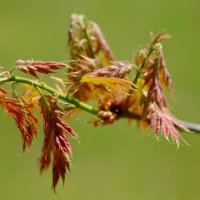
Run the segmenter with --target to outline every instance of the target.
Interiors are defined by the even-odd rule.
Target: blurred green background
[[[40,177],[38,159],[43,138],[42,129],[29,152],[21,153],[21,137],[12,120],[2,117],[0,123],[1,138],[0,143],[0,199],[5,200],[45,199],[52,200],[58,199],[83,200],[100,200],[104,199],[125,200],[153,200],[157,199],[168,200],[200,200],[200,136],[183,133],[183,136],[191,146],[183,145],[177,150],[176,145],[167,143],[163,138],[158,142],[148,130],[144,133],[138,130],[134,123],[129,127],[126,120],[121,120],[112,126],[95,128],[90,125],[84,123],[86,116],[89,120],[92,115],[86,114],[73,120],[73,127],[80,136],[81,145],[73,142],[74,155],[73,160],[73,167],[67,177],[64,187],[60,181],[55,195],[51,188],[51,170]],[[0,0],[0,66],[12,66],[17,59],[32,59],[64,61],[68,59],[67,36],[70,14],[76,12],[85,14],[100,25],[110,45],[118,59],[131,59],[139,46],[144,45],[149,41],[149,33],[165,30],[172,35],[172,39],[164,42],[164,51],[169,69],[171,73],[175,89],[175,98],[170,101],[171,110],[178,117],[189,121],[200,122],[200,96],[199,92],[200,82],[200,54],[200,0],[150,0],[122,0],[98,0],[36,0],[32,1],[26,0]]]

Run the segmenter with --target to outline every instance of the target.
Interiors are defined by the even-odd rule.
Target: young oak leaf
[[[102,51],[106,59],[107,58],[109,60],[113,60],[114,58],[113,52],[111,50],[101,30],[99,26],[95,23],[91,21],[89,21],[88,24],[88,32],[89,38],[91,41],[91,45],[92,43],[93,50],[95,54],[100,53],[98,52]]]
[[[166,99],[164,94],[163,91],[160,79],[159,72],[161,64],[161,60],[162,58],[160,54],[158,53],[156,56],[154,61],[152,62],[154,63],[149,63],[145,66],[144,67],[141,72],[143,73],[144,77],[144,81],[145,81],[144,85],[148,88],[147,91],[147,98],[146,103],[147,105],[152,102],[156,102],[156,103],[160,108],[165,107],[167,107]],[[148,108],[148,106],[145,106],[145,108]]]
[[[157,103],[157,105],[159,105],[161,107],[166,107],[167,105],[165,96],[163,94],[162,89],[159,83],[159,80],[158,79],[154,79],[151,84],[148,92],[147,98],[149,101],[153,101]]]
[[[168,71],[165,60],[163,53],[161,53],[160,65],[159,76],[160,81],[162,85],[163,85],[167,88],[169,92],[173,92],[173,86],[169,71]]]
[[[79,56],[79,58],[75,58],[77,59],[71,61],[71,69],[70,67],[68,71],[68,75],[69,81],[70,81],[74,83],[79,83],[79,82],[84,75],[92,72],[96,69],[103,66],[99,66],[99,64],[98,60],[94,59],[84,56]]]
[[[73,82],[72,88],[71,86],[70,91],[75,95],[72,95],[80,100],[85,102],[92,98],[93,95],[90,86],[87,85],[89,84],[80,84],[80,81],[82,77],[86,74],[93,72],[96,69],[100,67],[97,59],[93,59],[82,55],[80,56],[74,60],[71,61],[71,68],[69,68],[68,73],[68,79],[72,84]]]
[[[22,136],[23,142],[23,150],[25,151],[32,143],[34,137],[37,136],[37,129],[36,125],[38,121],[36,116],[34,115],[32,111],[34,107],[34,105],[26,101],[21,100],[14,98],[9,98],[4,95],[1,94],[0,97],[0,107],[1,107],[6,110],[6,111],[9,115],[13,117]]]
[[[151,104],[149,110],[151,116],[150,125],[150,126],[154,131],[157,137],[159,134],[159,133],[163,134],[166,139],[169,140],[169,136],[171,136],[172,140],[179,146],[180,140],[182,140],[185,142],[179,133],[178,134],[177,128],[183,131],[189,132],[190,131],[173,116],[170,113],[166,108],[163,108],[162,110],[157,106],[155,104]]]
[[[71,16],[69,34],[69,39],[68,43],[70,46],[70,51],[72,60],[76,58],[80,55],[84,55],[93,58],[97,57],[101,57],[103,62],[103,60],[104,60],[108,61],[113,60],[114,57],[112,52],[107,42],[106,41],[104,36],[101,30],[97,24],[89,20],[84,16],[82,15],[74,14]]]
[[[20,59],[16,61],[15,66],[16,67],[23,72],[31,75],[36,78],[38,78],[38,77],[36,73],[37,72],[45,74],[54,73],[55,71],[55,70],[68,66],[65,63],[52,61],[44,62],[45,61],[40,61],[24,60],[20,60]]]
[[[40,101],[41,113],[43,118],[44,128],[44,140],[41,154],[40,159],[40,170],[41,172],[49,167],[51,160],[51,153],[53,156],[52,170],[53,176],[53,181],[52,186],[54,191],[60,177],[64,184],[65,179],[65,175],[70,165],[70,160],[72,153],[71,146],[65,135],[68,135],[73,138],[76,138],[76,135],[74,131],[68,124],[63,121],[62,117],[68,117],[68,113],[64,112],[61,108],[58,107],[57,102],[53,97],[49,96],[41,97]]]
[[[81,53],[81,55],[90,56],[87,54],[90,54],[90,50],[88,50],[88,45],[89,47],[88,41],[85,37],[86,29],[86,20],[85,16],[76,14],[72,14],[70,20],[70,26],[68,34],[68,44],[70,47],[70,52],[72,61],[73,60],[77,58]]]
[[[154,48],[154,46],[164,40],[172,38],[171,37],[171,36],[167,34],[163,31],[155,35],[151,34],[152,35],[150,43],[150,48]]]
[[[131,82],[127,80],[122,79],[113,77],[94,77],[87,74],[88,75],[84,75],[81,80],[82,83],[90,83],[98,86],[102,85],[110,88],[117,92],[120,92],[127,95],[128,93],[121,87],[124,87],[128,92],[128,90],[132,90],[134,89],[138,90],[138,87],[134,84]]]
[[[113,77],[122,79],[123,78],[128,74],[130,73],[133,65],[131,63],[124,61],[115,61],[117,62],[112,62],[112,65],[107,66],[93,71],[93,72],[90,73],[90,76],[97,77]]]

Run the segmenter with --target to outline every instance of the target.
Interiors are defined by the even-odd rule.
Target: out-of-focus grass
[[[26,154],[21,153],[21,142],[19,134],[12,120],[2,117],[0,123],[1,140],[0,145],[0,155],[1,159],[0,174],[1,181],[0,186],[0,199],[18,200],[27,199],[72,199],[77,200],[104,199],[127,200],[138,199],[186,200],[190,199],[198,200],[200,196],[199,184],[200,174],[199,170],[200,166],[200,136],[183,134],[184,138],[190,143],[191,147],[184,145],[177,150],[175,145],[169,144],[163,139],[157,142],[148,131],[143,133],[136,128],[134,123],[129,127],[124,119],[109,127],[100,127],[96,128],[84,123],[84,119],[93,117],[86,114],[74,119],[73,126],[80,136],[81,145],[73,142],[74,154],[72,172],[67,175],[65,186],[60,183],[57,189],[57,195],[50,189],[51,181],[50,170],[41,177],[39,173],[37,159],[39,155],[42,139],[42,128],[38,139]],[[194,0],[188,1],[159,0],[145,1],[128,0],[120,1],[93,1],[87,0],[77,1],[57,0],[59,1],[45,0],[26,1],[22,0],[10,1],[0,0],[0,66],[12,66],[17,59],[68,60],[67,39],[67,32],[69,24],[69,17],[72,12],[77,12],[85,14],[100,25],[110,45],[118,59],[131,59],[137,48],[148,43],[150,31],[157,32],[164,29],[173,36],[172,39],[164,42],[164,50],[169,68],[174,82],[175,92],[175,101],[170,101],[172,111],[180,118],[200,122],[200,109],[199,105],[200,99],[199,90],[200,66],[199,62],[200,30],[200,2]]]

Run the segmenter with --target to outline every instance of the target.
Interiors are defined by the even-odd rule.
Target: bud
[[[162,44],[160,43],[156,43],[153,47],[153,49],[159,52],[162,51]]]

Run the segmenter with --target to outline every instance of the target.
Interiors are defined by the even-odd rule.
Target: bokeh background
[[[73,159],[73,167],[67,177],[64,187],[60,181],[56,195],[51,189],[51,170],[40,177],[38,159],[43,138],[42,129],[29,152],[21,153],[21,137],[13,121],[2,116],[0,122],[0,199],[5,200],[45,199],[52,200],[60,199],[77,200],[100,200],[104,199],[127,200],[153,200],[157,199],[168,200],[200,200],[200,135],[182,133],[184,138],[191,146],[183,145],[178,149],[175,144],[170,144],[163,139],[158,142],[149,131],[145,132],[139,131],[134,123],[129,127],[126,120],[122,120],[109,127],[94,127],[83,122],[93,117],[87,113],[75,118],[72,124],[77,133],[79,133],[81,144],[73,143],[74,154]],[[151,30],[155,33],[165,29],[173,38],[164,42],[164,51],[169,69],[171,73],[175,89],[175,98],[171,98],[170,105],[172,112],[181,119],[200,123],[200,81],[200,1],[196,0],[139,0],[98,0],[33,0],[0,0],[0,66],[11,67],[17,59],[53,60],[62,61],[68,59],[67,36],[70,14],[74,12],[85,14],[100,25],[110,45],[118,59],[132,59],[137,48],[148,43]]]

